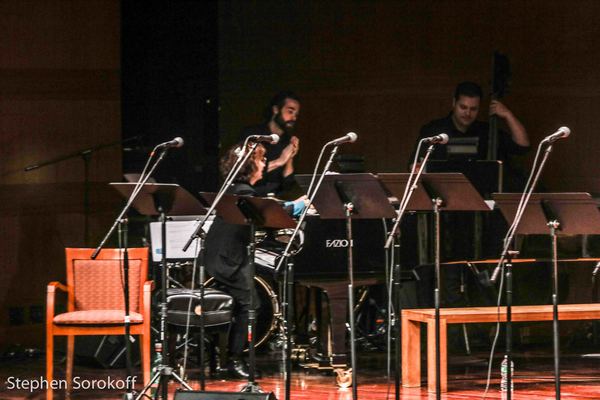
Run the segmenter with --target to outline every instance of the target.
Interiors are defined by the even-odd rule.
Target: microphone
[[[422,139],[425,143],[430,144],[444,144],[448,143],[449,139],[449,137],[446,133],[442,133],[440,134]]]
[[[184,140],[180,137],[176,137],[170,141],[162,143],[157,146],[156,145],[156,149],[169,148],[175,147],[176,148],[182,147],[184,144]]]
[[[571,132],[569,128],[565,126],[559,128],[556,132],[548,136],[542,141],[547,142],[550,144],[554,143],[555,141],[559,139],[566,138],[570,135]]]
[[[280,139],[279,135],[275,134],[270,134],[272,135],[252,135],[247,138],[250,140],[256,142],[264,142],[274,144],[278,143]]]
[[[335,145],[335,146],[346,143],[352,143],[356,141],[358,137],[357,133],[351,132],[350,132],[348,133],[342,137],[338,138],[327,143],[327,145]]]

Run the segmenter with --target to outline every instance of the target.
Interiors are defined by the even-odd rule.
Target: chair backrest
[[[101,310],[124,310],[124,295],[123,252],[119,249],[103,249],[95,260],[90,259],[94,249],[80,248],[66,248],[67,284],[69,288],[68,311]],[[130,311],[139,312],[143,294],[143,285],[147,278],[148,268],[148,248],[129,248],[128,252],[129,266],[129,295]]]

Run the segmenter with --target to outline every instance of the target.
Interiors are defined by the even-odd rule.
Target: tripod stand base
[[[264,392],[258,383],[254,382],[249,382],[239,391],[242,393],[264,393]]]
[[[187,389],[191,391],[192,389],[185,381],[174,372],[172,367],[161,365],[151,378],[144,388],[143,388],[135,399],[138,400],[144,397],[147,397],[146,393],[152,386],[157,380],[159,388],[163,385],[167,386],[172,378]],[[153,398],[157,399],[160,395],[161,391],[162,390],[157,390]],[[166,398],[162,400],[167,400]]]

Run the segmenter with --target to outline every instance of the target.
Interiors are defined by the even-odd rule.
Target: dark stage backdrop
[[[123,137],[141,136],[140,146],[127,146],[124,155],[124,172],[140,173],[153,146],[178,136],[182,137],[185,143],[183,148],[171,150],[155,175],[157,181],[178,183],[191,191],[214,190],[217,184],[216,161],[218,150],[218,116],[217,1],[182,1],[146,2],[122,1],[122,71]]]
[[[549,189],[600,192],[600,165],[597,161],[600,140],[595,123],[600,96],[600,26],[596,23],[600,12],[600,1],[567,2],[538,0],[526,1],[333,1],[324,2],[220,1],[220,128],[231,143],[242,125],[255,123],[272,93],[281,88],[293,88],[304,99],[301,119],[297,131],[302,143],[298,169],[304,172],[310,171],[322,143],[352,130],[360,134],[357,144],[345,146],[344,151],[365,155],[368,171],[404,171],[420,126],[431,119],[446,115],[450,108],[453,89],[458,81],[469,80],[480,82],[489,95],[492,53],[497,49],[510,57],[513,71],[511,94],[504,100],[526,126],[534,144],[564,124],[572,129],[572,138],[557,144],[543,179]]]
[[[22,170],[26,166],[72,154],[78,151],[121,140],[120,71],[120,10],[118,1],[95,0],[83,1],[14,1],[0,1],[0,145],[0,281],[0,348],[3,353],[8,343],[42,348],[44,336],[45,291],[47,282],[56,280],[65,281],[64,247],[85,245],[83,203],[84,162],[80,155],[27,173]],[[118,197],[107,189],[107,182],[121,179],[121,151],[117,145],[92,153],[89,157],[90,198],[89,242],[97,242],[114,217],[114,208],[120,205]]]

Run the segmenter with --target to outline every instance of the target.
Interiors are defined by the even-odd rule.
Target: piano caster
[[[343,388],[348,388],[352,386],[352,369],[350,368],[335,368],[334,371],[336,375],[336,383],[338,387]]]

